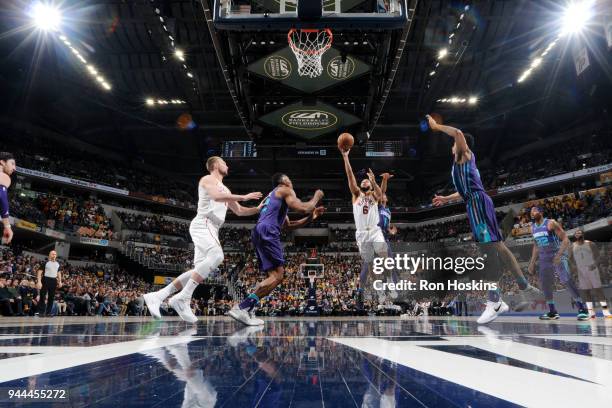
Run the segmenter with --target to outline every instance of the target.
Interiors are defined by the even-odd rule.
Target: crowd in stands
[[[104,239],[112,239],[113,233],[111,222],[101,205],[94,199],[84,199],[40,193],[36,193],[34,198],[12,195],[11,200],[11,211],[18,218],[57,230],[72,232],[84,237]]]
[[[117,211],[116,213],[121,219],[127,229],[145,232],[184,237],[188,236],[189,225],[189,221],[178,221],[169,219],[159,215],[151,214],[146,214],[148,215]]]

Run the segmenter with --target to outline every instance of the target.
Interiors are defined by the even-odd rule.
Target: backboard
[[[321,28],[344,29],[379,29],[386,30],[403,28],[408,20],[408,13],[406,0],[323,0],[322,14],[320,18],[306,20],[299,18],[298,13],[297,0],[216,0],[213,20],[216,28],[224,30],[253,31],[271,31],[288,30],[292,28]]]

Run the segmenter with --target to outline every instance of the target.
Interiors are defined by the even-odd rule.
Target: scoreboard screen
[[[370,141],[366,143],[366,157],[402,157],[402,141],[396,140],[394,141]]]
[[[254,142],[250,141],[226,141],[222,143],[221,155],[225,158],[242,158],[257,157],[257,153],[256,148]]]

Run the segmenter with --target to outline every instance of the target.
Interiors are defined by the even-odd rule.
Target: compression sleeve
[[[8,218],[9,216],[9,207],[8,194],[8,190],[6,186],[1,186],[0,184],[0,210],[1,218]]]

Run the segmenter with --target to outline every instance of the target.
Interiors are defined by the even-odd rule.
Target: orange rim
[[[293,28],[288,31],[288,42],[293,51],[301,54],[310,55],[315,55],[323,53],[330,48],[333,42],[333,34],[330,28],[326,28],[322,30],[316,29],[302,29],[300,30]],[[309,33],[313,33],[323,31],[325,31],[329,37],[329,40],[325,46],[317,50],[310,51],[301,49],[295,45],[292,39],[292,35],[298,31]]]

